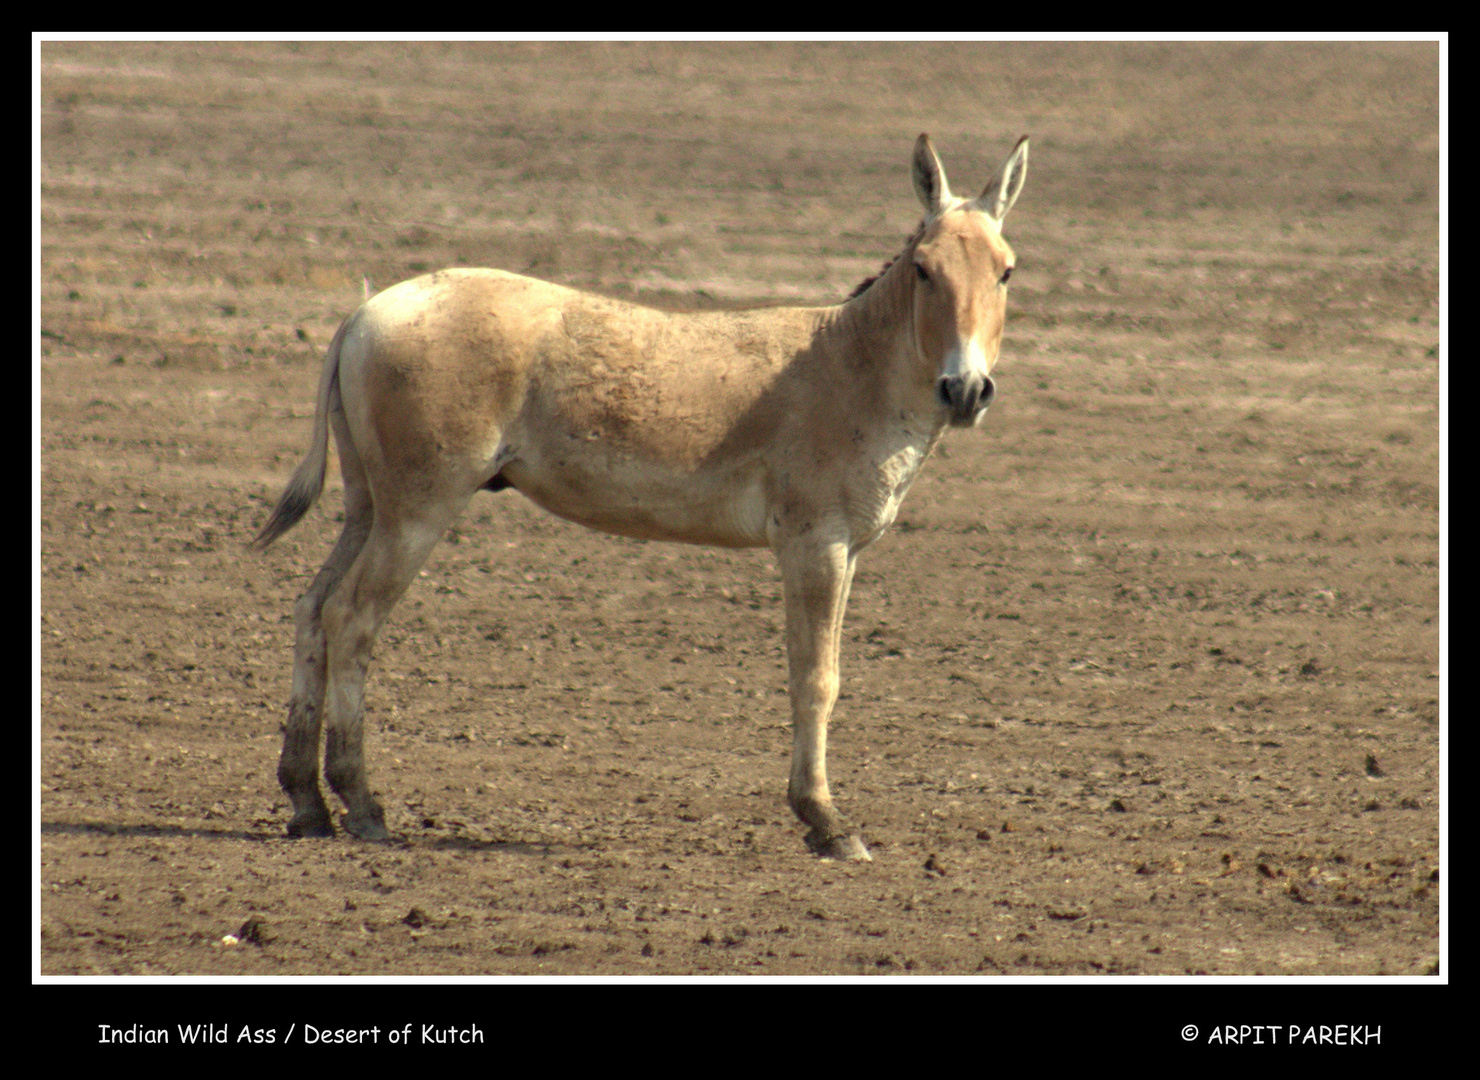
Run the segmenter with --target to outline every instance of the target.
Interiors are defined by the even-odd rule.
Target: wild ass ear
[[[912,159],[912,180],[916,193],[928,213],[933,216],[950,200],[951,196],[943,169],[927,134],[923,133],[917,138]]]
[[[1026,176],[1029,146],[1029,136],[1025,135],[1020,138],[1013,151],[1000,171],[997,179],[989,183],[977,201],[978,207],[1000,225],[1022,190]]]

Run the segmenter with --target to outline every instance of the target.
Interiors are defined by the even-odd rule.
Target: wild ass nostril
[[[995,384],[990,377],[975,378],[959,376],[943,376],[937,383],[938,400],[948,408],[959,413],[977,412],[988,407],[995,394]]]

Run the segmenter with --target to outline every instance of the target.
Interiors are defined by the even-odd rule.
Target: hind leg
[[[330,814],[319,788],[319,741],[326,685],[326,649],[321,610],[359,554],[370,531],[374,514],[363,468],[343,426],[343,415],[337,412],[332,415],[345,486],[344,504],[345,524],[333,551],[295,607],[296,636],[292,694],[278,770],[279,783],[292,801],[294,813],[287,827],[288,836],[333,836]]]
[[[392,515],[377,507],[376,519],[353,566],[323,606],[322,621],[326,644],[325,737],[325,777],[348,809],[341,823],[349,833],[366,840],[388,839],[382,807],[369,790],[364,755],[363,720],[364,681],[378,631],[449,525],[455,520],[471,496],[470,491],[462,497],[422,506],[416,516]]]

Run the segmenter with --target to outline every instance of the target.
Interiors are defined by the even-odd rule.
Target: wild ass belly
[[[907,430],[883,434],[837,471],[798,468],[810,455],[780,455],[772,461],[759,454],[738,461],[689,463],[661,460],[593,437],[561,439],[570,445],[509,445],[501,477],[536,504],[557,515],[599,531],[631,537],[729,547],[765,547],[784,507],[814,522],[832,519],[846,531],[848,546],[856,552],[871,543],[894,522],[906,493],[941,435],[937,432]]]
[[[722,468],[677,468],[669,464],[602,450],[590,445],[562,453],[512,451],[515,455],[500,475],[529,499],[550,512],[596,530],[628,537],[730,547],[765,546],[767,512],[766,469],[757,461]]]

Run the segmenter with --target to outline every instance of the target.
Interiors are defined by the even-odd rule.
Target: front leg
[[[827,780],[825,763],[827,724],[839,690],[838,662],[841,626],[855,563],[846,543],[822,541],[811,537],[794,537],[774,545],[783,577],[789,669],[789,690],[794,728],[793,753],[787,799],[797,816],[810,827],[805,840],[811,850],[824,857],[869,861],[867,850],[834,807]]]

